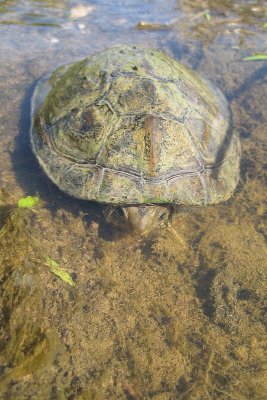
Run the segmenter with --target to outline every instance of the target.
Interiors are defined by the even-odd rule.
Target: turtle
[[[39,80],[34,91],[32,99],[30,139],[33,151],[43,171],[62,191],[75,198],[94,201],[103,205],[103,214],[108,222],[129,227],[134,231],[145,233],[160,225],[168,222],[181,206],[207,206],[229,200],[238,184],[240,161],[240,142],[237,134],[233,128],[230,108],[224,95],[213,83],[159,50],[133,45],[120,45],[105,49],[76,62],[59,67]]]

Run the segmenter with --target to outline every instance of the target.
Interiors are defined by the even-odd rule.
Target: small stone
[[[80,30],[84,30],[86,27],[86,25],[81,23],[78,24],[78,29]]]
[[[99,226],[98,223],[97,223],[93,221],[91,224],[91,228],[94,230],[97,230]]]
[[[72,19],[77,19],[86,17],[88,15],[94,11],[95,7],[91,5],[79,5],[70,9],[70,14],[69,18]]]

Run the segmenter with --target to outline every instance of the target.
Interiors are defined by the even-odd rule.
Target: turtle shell
[[[33,150],[42,168],[49,177],[62,191],[77,198],[117,204],[151,204],[164,203],[194,205],[207,205],[227,200],[233,193],[239,179],[240,141],[232,129],[230,109],[224,96],[214,85],[160,51],[136,46],[116,46],[69,65],[61,67],[39,80],[32,101],[31,141]]]

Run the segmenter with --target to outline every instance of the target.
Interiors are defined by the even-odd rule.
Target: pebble
[[[79,5],[70,9],[70,13],[69,18],[72,19],[77,19],[85,17],[94,11],[95,7],[91,5]]]

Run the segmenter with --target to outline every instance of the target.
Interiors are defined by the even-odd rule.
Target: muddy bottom
[[[172,230],[161,229],[146,238],[131,236],[119,238],[112,231],[107,235],[108,227],[103,228],[103,223],[78,210],[81,203],[77,203],[77,213],[64,209],[48,210],[42,203],[32,209],[2,208],[2,228],[0,236],[1,288],[1,396],[5,399],[204,399],[210,398],[263,399],[265,391],[264,362],[264,326],[263,313],[264,275],[266,271],[267,252],[261,226],[256,227],[249,217],[239,218],[235,213],[241,206],[238,194],[228,205],[185,211],[178,215]],[[75,285],[70,285],[52,272],[46,261],[48,257],[58,263],[59,267],[68,272]],[[2,193],[7,204],[8,193]]]

